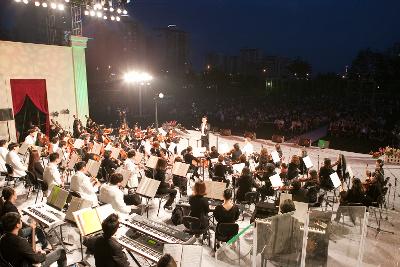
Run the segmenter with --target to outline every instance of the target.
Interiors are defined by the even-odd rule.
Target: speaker
[[[305,138],[300,138],[298,142],[299,147],[300,146],[309,147],[311,146],[311,139]]]
[[[220,132],[221,135],[224,136],[230,136],[231,134],[231,129],[221,129]]]
[[[284,136],[278,135],[273,135],[272,137],[272,141],[276,143],[283,143],[284,141]]]
[[[0,109],[0,121],[6,121],[13,120],[13,118],[12,109],[10,108],[6,109]]]
[[[251,140],[256,140],[256,133],[254,132],[245,131],[244,136],[245,138],[249,138]]]

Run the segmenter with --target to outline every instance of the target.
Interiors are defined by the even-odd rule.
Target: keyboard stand
[[[141,265],[133,254],[130,250],[126,249],[126,250],[133,260],[134,260],[138,267],[143,267]]]

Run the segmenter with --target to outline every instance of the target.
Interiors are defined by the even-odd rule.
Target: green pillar
[[[85,121],[85,115],[89,116],[88,92],[87,85],[86,64],[85,55],[85,51],[87,44],[88,38],[80,36],[71,36],[71,43],[73,59],[74,80],[75,84],[75,96],[77,115],[80,120]]]

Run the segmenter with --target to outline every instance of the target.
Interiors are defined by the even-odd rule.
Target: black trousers
[[[204,136],[201,136],[201,147],[206,147],[208,151],[209,149],[209,136],[208,134]]]
[[[157,192],[159,194],[169,194],[169,197],[165,205],[166,206],[171,206],[177,194],[177,190],[165,187],[166,188],[162,187],[164,188],[159,188]]]

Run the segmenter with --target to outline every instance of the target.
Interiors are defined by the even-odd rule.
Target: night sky
[[[205,54],[210,51],[219,52],[227,54],[237,54],[241,47],[261,48],[266,55],[276,55],[292,57],[300,57],[310,62],[313,66],[314,72],[343,72],[344,66],[350,63],[360,49],[369,48],[382,51],[400,40],[400,0],[196,0],[137,0],[130,3],[130,15],[139,20],[147,29],[175,24],[180,28],[191,33],[191,57],[195,67],[200,68],[204,61]]]

